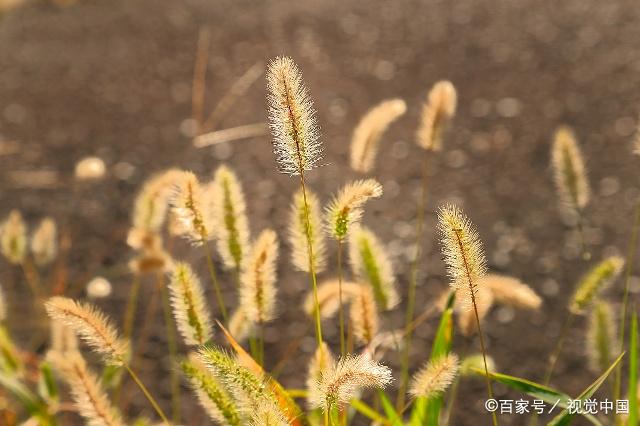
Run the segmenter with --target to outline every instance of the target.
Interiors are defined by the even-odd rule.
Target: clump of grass
[[[364,115],[355,129],[351,142],[351,150],[350,163],[353,170],[363,173],[367,173],[371,171],[375,163],[376,156],[378,151],[381,137],[390,125],[407,111],[406,103],[400,99],[392,99],[383,101],[371,109]]]
[[[453,354],[448,354],[444,356],[429,362],[414,375],[410,388],[410,392],[415,398],[420,396],[428,398],[432,398],[441,394],[452,384],[458,373],[460,365],[457,355]]]

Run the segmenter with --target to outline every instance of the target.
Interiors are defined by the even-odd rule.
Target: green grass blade
[[[383,425],[390,425],[392,424],[389,420],[385,418],[375,410],[368,405],[362,401],[358,399],[352,399],[350,402],[350,406],[358,412],[364,416],[375,422],[377,422]],[[337,413],[337,410],[331,410],[334,411]]]
[[[584,400],[592,397],[593,395],[613,371],[621,361],[625,354],[623,352],[600,377],[599,377],[576,398],[574,399]],[[575,414],[570,414],[567,406],[562,413],[555,417],[552,421],[548,423],[548,426],[564,426],[570,424]]]
[[[378,389],[377,393],[382,405],[390,425],[395,426],[403,426],[404,424],[400,416],[395,409],[394,405],[389,399],[384,390]]]
[[[46,362],[40,363],[40,375],[38,385],[38,390],[39,394],[45,401],[52,402],[57,402],[59,394],[57,383],[50,365]]]
[[[16,399],[30,416],[38,419],[40,425],[45,426],[50,426],[55,425],[55,419],[49,414],[48,409],[46,404],[26,386],[13,375],[0,372],[0,387],[3,388]]]
[[[638,412],[637,389],[636,383],[638,383],[638,335],[637,314],[633,313],[631,321],[630,336],[630,349],[629,372],[628,397],[629,403],[629,415],[627,423],[628,426],[637,426],[638,422]]]
[[[431,355],[431,361],[449,353],[453,338],[453,304],[455,300],[455,293],[451,292],[447,301],[446,307],[441,316],[439,325],[432,348]],[[443,402],[443,396],[429,399],[422,397],[416,398],[414,402],[410,422],[410,426],[438,426],[440,413]]]

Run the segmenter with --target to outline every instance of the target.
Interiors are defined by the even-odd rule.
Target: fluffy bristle
[[[136,197],[134,203],[132,218],[132,222],[133,228],[143,232],[156,234],[159,233],[166,220],[170,199],[175,187],[179,185],[181,181],[185,176],[183,171],[176,169],[170,169],[153,176],[145,182],[142,188]]]
[[[322,371],[321,378],[316,384],[317,388],[313,393],[317,399],[311,401],[313,407],[321,408],[326,411],[332,407],[344,405],[354,398],[359,390],[365,388],[383,388],[392,382],[392,373],[389,368],[374,361],[368,355],[347,355],[332,366]]]
[[[459,368],[459,362],[458,357],[454,354],[449,354],[428,363],[419,371],[413,377],[410,389],[410,393],[416,397],[421,397],[432,398],[439,395],[449,387],[457,375]]]
[[[585,207],[589,200],[590,194],[590,189],[586,173],[583,157],[572,130],[567,127],[561,127],[555,133],[551,155],[555,181],[562,205],[570,211],[576,211]]]
[[[451,280],[451,286],[457,290],[464,290],[459,293],[467,308],[471,308],[480,280],[486,273],[486,262],[481,241],[475,227],[458,207],[451,205],[447,205],[440,208],[438,214],[438,228],[441,236],[442,250],[449,275]]]
[[[329,318],[335,315],[339,308],[339,282],[336,278],[321,283],[318,287],[318,301],[321,318]],[[359,291],[359,284],[352,282],[342,281],[342,299],[343,303],[348,303]],[[313,316],[315,312],[315,305],[312,291],[310,291],[305,300],[304,307],[305,311],[309,316]]]
[[[389,310],[395,307],[399,302],[399,297],[395,287],[395,278],[390,257],[384,247],[372,231],[363,226],[355,227],[349,238],[349,255],[351,266],[356,277],[360,280],[369,284],[373,290],[376,302],[380,310]]]
[[[433,86],[428,95],[427,100],[422,109],[421,120],[416,136],[418,145],[427,150],[441,151],[443,134],[455,113],[457,102],[457,96],[455,88],[451,82],[447,81],[439,81]]]
[[[590,312],[589,322],[587,336],[589,366],[591,370],[597,373],[605,371],[613,360],[613,354],[616,349],[615,322],[611,306],[606,302],[602,301],[598,301]]]
[[[309,363],[307,379],[306,383],[308,392],[307,401],[311,404],[315,401],[321,400],[322,396],[315,394],[318,390],[318,384],[322,377],[322,373],[330,370],[333,366],[335,362],[333,355],[331,351],[324,341],[317,348]]]
[[[624,259],[618,256],[612,256],[602,261],[594,267],[581,279],[571,300],[569,308],[571,312],[578,314],[584,313],[591,304],[598,296],[601,291],[617,278],[621,271],[624,264]]]
[[[485,286],[491,291],[496,302],[505,304],[522,309],[538,309],[542,303],[542,299],[537,295],[533,289],[515,278],[511,277],[494,274],[487,274],[481,281],[481,286]]]
[[[85,419],[87,425],[92,426],[124,426],[125,424],[119,412],[112,404],[107,394],[102,387],[100,382],[94,373],[89,370],[84,360],[78,352],[65,358],[58,358],[53,366],[62,372],[61,377],[69,384],[74,402],[79,414]]]
[[[50,218],[44,218],[34,232],[31,241],[31,250],[35,263],[40,266],[45,266],[53,261],[56,257],[58,245],[57,244],[57,230],[55,221]]]
[[[302,191],[298,191],[294,196],[290,212],[288,232],[289,241],[292,251],[292,261],[295,267],[300,270],[305,272],[309,272],[309,263],[307,235],[307,226],[304,199]],[[322,228],[322,222],[320,204],[316,195],[307,190],[307,199],[309,223],[314,265],[316,273],[322,272],[326,266],[326,249],[324,235]]]
[[[202,345],[212,338],[212,327],[203,289],[200,281],[190,266],[185,263],[180,262],[175,265],[169,286],[173,311],[177,327],[187,345]]]
[[[359,286],[357,295],[353,297],[350,309],[350,318],[356,340],[363,344],[370,344],[378,332],[379,327],[378,314],[373,292],[370,286],[364,284]]]
[[[241,275],[240,298],[240,305],[249,320],[258,323],[267,322],[275,318],[276,312],[276,263],[278,255],[278,240],[275,232],[271,230],[266,230],[261,233],[251,249]]]
[[[71,329],[95,351],[101,355],[108,364],[121,365],[125,362],[129,348],[128,342],[120,338],[116,329],[110,322],[106,315],[90,304],[77,302],[68,298],[55,296],[49,299],[45,304],[46,311],[52,319],[58,320]]]
[[[243,259],[249,247],[249,229],[244,194],[240,183],[235,173],[229,168],[223,165],[216,170],[213,183],[213,191],[212,210],[217,237],[217,247],[225,266],[230,269],[240,270]]]
[[[250,426],[289,426],[292,424],[287,417],[278,406],[271,401],[263,400],[256,405],[249,423]]]
[[[365,202],[371,198],[376,198],[382,196],[382,186],[374,179],[367,179],[365,180],[359,180],[349,183],[342,188],[334,198],[327,208],[327,224],[330,235],[337,240],[345,240],[352,225],[360,220],[363,212],[362,208]]]
[[[393,99],[384,101],[374,107],[367,112],[356,127],[351,142],[351,152],[350,163],[353,170],[363,173],[367,173],[373,168],[379,147],[380,139],[391,123],[393,122],[406,112],[406,103],[400,99]]]
[[[211,233],[214,227],[212,222],[211,205],[211,199],[212,195],[211,191],[205,191],[194,174],[189,172],[184,172],[183,177],[179,184],[173,187],[173,193],[171,199],[172,211],[176,218],[177,232],[181,235],[190,240],[193,244],[198,246],[203,244],[207,241],[212,238]]]
[[[1,228],[0,247],[3,255],[13,264],[18,264],[22,263],[25,257],[27,248],[27,227],[23,220],[21,213],[17,210],[12,210]]]
[[[463,305],[463,307],[458,310],[458,326],[462,335],[469,336],[477,332],[477,322],[474,309],[468,309],[468,305]],[[475,300],[479,321],[482,322],[484,318],[489,312],[493,305],[494,299],[493,293],[485,287],[478,287],[475,294]],[[468,293],[468,289],[464,288],[456,292],[464,301],[465,294]]]
[[[268,107],[269,122],[274,142],[274,151],[280,171],[292,175],[298,175],[315,167],[322,157],[322,148],[319,138],[319,131],[312,102],[303,84],[301,72],[291,58],[285,57],[279,57],[270,62],[267,73]]]
[[[207,371],[205,366],[192,354],[189,358],[181,363],[181,369],[193,388],[200,404],[214,422],[221,424],[234,426],[242,424],[235,402],[223,384],[214,375]]]

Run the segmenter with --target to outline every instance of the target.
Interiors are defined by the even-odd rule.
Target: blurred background
[[[544,304],[539,312],[517,312],[505,306],[493,309],[484,323],[488,349],[501,372],[542,381],[544,365],[557,336],[573,286],[591,264],[580,259],[578,234],[560,218],[549,162],[550,141],[559,124],[572,125],[584,151],[594,195],[585,212],[585,236],[595,261],[609,254],[626,254],[635,203],[639,198],[638,159],[632,155],[640,81],[640,9],[634,1],[569,0],[565,1],[360,1],[131,0],[43,1],[0,0],[0,217],[18,208],[32,228],[43,216],[52,216],[59,223],[65,272],[51,279],[65,282],[68,295],[84,298],[86,282],[98,275],[110,280],[114,292],[96,303],[121,321],[132,279],[126,266],[133,253],[126,243],[133,199],[143,181],[153,173],[175,165],[207,178],[220,163],[230,164],[241,177],[247,198],[252,236],[272,226],[284,237],[291,194],[297,189],[297,180],[277,173],[268,134],[201,148],[193,147],[192,85],[198,41],[207,50],[204,114],[214,109],[247,69],[261,69],[275,55],[289,55],[298,63],[317,108],[326,154],[323,166],[308,175],[310,185],[325,203],[344,182],[359,176],[348,168],[349,142],[355,125],[368,109],[384,99],[401,97],[409,109],[384,135],[374,175],[384,185],[385,195],[367,205],[364,223],[375,230],[391,251],[401,294],[406,294],[420,177],[421,152],[414,142],[421,104],[436,80],[450,79],[459,91],[458,111],[442,151],[433,162],[417,309],[432,305],[448,284],[434,232],[436,207],[447,201],[458,202],[475,222],[486,247],[490,270],[521,278],[543,296]],[[279,263],[280,318],[267,327],[267,365],[273,366],[286,354],[288,342],[307,333],[296,353],[284,367],[281,377],[287,387],[303,387],[302,371],[316,344],[300,304],[308,291],[308,277],[291,269],[288,247],[284,243]],[[19,269],[0,261],[0,279],[9,303],[8,327],[25,347],[35,340],[33,330],[44,327],[33,311],[32,297]],[[145,381],[168,405],[168,359],[161,311],[145,317],[147,303],[141,303],[135,327],[151,324],[150,340],[139,366]],[[578,319],[551,383],[574,396],[597,376],[586,372],[583,319]],[[212,131],[267,121],[264,76],[259,74],[230,108],[216,118]],[[488,420],[483,407],[485,386],[481,380],[465,380],[462,385],[453,425],[475,425]],[[437,322],[434,318],[418,328],[411,358],[414,369],[426,360]],[[106,165],[103,176],[89,180],[76,177],[76,163],[88,156],[96,156]],[[184,424],[208,424],[185,385],[183,398]],[[154,415],[140,393],[132,388],[127,416]],[[173,254],[205,270],[199,252],[176,240]],[[382,317],[386,330],[403,326],[404,305]],[[456,351],[476,352],[478,341],[456,336]],[[228,304],[236,303],[231,279],[224,276]],[[501,424],[525,424],[524,416],[504,416]],[[521,396],[496,385],[498,397],[516,399]],[[325,325],[329,342],[337,342],[337,325]],[[621,300],[621,280],[610,291],[612,302]],[[640,290],[640,280],[634,274],[631,283],[633,301]],[[143,301],[151,300],[153,282],[143,286]],[[391,354],[387,363],[397,368],[398,356]]]

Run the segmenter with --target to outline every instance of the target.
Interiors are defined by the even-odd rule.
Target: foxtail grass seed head
[[[339,295],[340,285],[338,279],[331,279],[319,284],[317,293],[319,309],[321,318],[326,319],[334,316],[338,311],[340,304],[340,299]],[[342,281],[342,303],[349,303],[359,292],[359,284],[347,281]],[[314,317],[315,312],[315,302],[313,292],[309,292],[305,299],[304,305],[304,309],[308,316]]]
[[[390,257],[382,244],[372,231],[363,226],[356,226],[353,230],[349,238],[349,257],[352,269],[357,279],[370,285],[373,291],[377,305],[380,310],[389,310],[394,308],[399,302],[399,297],[395,287],[395,278]]]
[[[331,236],[336,240],[341,241],[345,239],[353,224],[359,222],[363,213],[363,204],[371,198],[379,198],[382,194],[382,186],[374,179],[352,181],[344,186],[337,194],[327,208],[327,227]]]
[[[624,259],[618,256],[612,256],[605,259],[591,269],[581,280],[578,285],[570,302],[569,310],[577,315],[584,313],[591,304],[605,288],[617,278],[622,270],[624,263]]]
[[[184,340],[187,345],[202,345],[212,338],[212,327],[203,289],[200,281],[192,269],[188,264],[181,262],[177,262],[174,268],[169,285],[170,296],[177,327]]]
[[[292,263],[299,270],[305,272],[309,272],[309,262],[307,242],[307,225],[303,192],[300,190],[294,195],[290,213],[288,231],[288,237],[292,252]],[[314,258],[313,260],[316,273],[322,272],[326,266],[326,248],[324,234],[322,227],[322,222],[320,204],[316,195],[310,191],[306,190],[311,244]]]
[[[476,375],[484,373],[484,359],[482,353],[478,353],[476,354],[470,355],[463,359],[460,366],[460,376],[469,376]],[[487,370],[490,372],[496,372],[496,365],[494,360],[490,356],[486,356],[486,360]],[[475,370],[481,370],[483,373],[477,373],[479,372]]]
[[[335,362],[333,355],[327,344],[325,342],[321,342],[321,344],[317,347],[315,352],[309,363],[306,385],[308,393],[307,398],[308,403],[310,404],[314,401],[322,400],[323,396],[315,394],[318,390],[318,384],[322,378],[322,374],[332,369]]]
[[[458,310],[458,326],[461,333],[466,336],[469,336],[477,332],[477,322],[474,309],[470,309],[464,304],[461,309]],[[494,300],[494,296],[491,291],[484,287],[478,287],[475,296],[475,301],[478,315],[478,319],[481,323],[493,306]],[[457,294],[462,294],[463,299],[464,294],[468,293],[468,289],[457,290]]]
[[[95,277],[87,283],[86,288],[86,293],[88,298],[93,299],[100,299],[105,298],[111,295],[112,291],[112,286],[110,282],[106,279],[102,277]]]
[[[273,139],[273,148],[280,171],[290,175],[299,175],[314,168],[322,158],[322,146],[319,140],[319,130],[312,101],[302,81],[302,75],[297,66],[291,58],[285,57],[278,57],[269,64],[267,72],[268,107],[269,123]]]
[[[321,378],[316,384],[317,390],[312,393],[319,399],[312,401],[312,407],[321,408],[325,411],[329,411],[333,407],[346,405],[363,388],[384,388],[393,381],[391,369],[376,362],[366,355],[347,355],[339,360],[335,365],[321,373]]]
[[[196,355],[191,354],[188,360],[181,361],[181,368],[183,373],[188,380],[196,395],[200,404],[205,410],[211,419],[218,424],[235,426],[241,424],[241,418],[235,403],[232,397],[223,384],[217,379],[215,375],[210,373],[202,363],[198,360]]]
[[[538,309],[542,304],[542,299],[533,289],[516,278],[494,274],[487,274],[481,281],[480,286],[484,286],[492,293],[494,300],[498,303],[503,303],[520,309],[531,310]]]
[[[468,309],[472,308],[472,304],[481,278],[486,274],[486,261],[481,241],[475,227],[459,208],[453,205],[445,205],[438,210],[438,228],[441,238],[442,250],[452,288],[456,289],[463,302]]]
[[[277,237],[275,232],[271,230],[264,230],[253,245],[248,256],[241,275],[240,296],[240,305],[249,320],[258,323],[264,323],[273,320],[276,315],[276,296],[277,290],[275,285],[276,277],[276,264],[279,246]]]
[[[352,300],[350,311],[350,318],[355,338],[359,343],[366,345],[370,344],[378,333],[379,325],[378,314],[373,292],[370,286],[365,284],[359,286],[358,293]]]
[[[180,182],[184,179],[185,173],[181,170],[172,168],[153,176],[145,182],[135,199],[132,217],[132,221],[133,229],[137,231],[139,238],[132,238],[131,243],[138,243],[152,242],[144,239],[140,234],[150,234],[154,235],[159,234],[166,220],[170,199],[176,188],[180,186]],[[142,248],[139,246],[133,245],[134,248]],[[150,248],[158,248],[154,246]],[[146,244],[145,247],[149,248]]]
[[[442,147],[442,139],[445,131],[455,113],[457,104],[457,95],[456,90],[452,83],[448,81],[439,81],[433,87],[427,96],[427,100],[423,106],[420,120],[420,124],[416,135],[418,145],[427,150],[436,151],[440,151]]]
[[[252,426],[289,426],[292,424],[280,408],[279,406],[268,400],[261,400],[256,406],[251,417],[249,425]]]
[[[249,230],[245,199],[241,185],[236,175],[229,167],[222,165],[216,170],[212,186],[213,195],[211,208],[213,216],[213,222],[217,231],[217,247],[226,268],[240,270],[245,255],[249,248]]]
[[[73,353],[78,352],[78,342],[76,334],[68,327],[61,322],[62,321],[52,319],[50,322],[50,338],[49,353],[59,354],[63,356],[68,353]]]
[[[249,320],[243,310],[242,307],[238,307],[231,316],[229,320],[229,333],[239,342],[246,340],[252,333],[255,327],[255,323]]]
[[[556,187],[563,207],[571,212],[579,211],[584,208],[589,201],[590,195],[590,189],[583,157],[575,137],[571,129],[567,127],[561,127],[555,132],[551,154],[552,165]]]
[[[116,329],[111,323],[107,316],[90,304],[77,302],[68,298],[56,296],[49,299],[45,304],[47,314],[53,319],[61,322],[72,330],[96,352],[100,354],[107,363],[115,365],[120,365],[124,364],[128,354],[129,342],[120,338]]]
[[[426,397],[427,399],[435,397],[441,394],[452,384],[458,373],[459,367],[459,361],[457,355],[453,354],[448,354],[428,363],[420,370],[413,377],[410,388],[410,393],[415,397]]]
[[[62,372],[61,376],[69,385],[74,404],[77,409],[79,414],[84,418],[87,425],[92,426],[124,426],[125,424],[117,408],[113,405],[98,378],[94,373],[90,371],[84,360],[79,353],[70,354],[65,358],[58,358],[53,366]]]
[[[587,351],[590,369],[594,372],[598,373],[606,370],[613,360],[613,355],[617,349],[615,327],[615,321],[612,308],[607,302],[599,300],[590,311],[587,334]]]
[[[212,233],[214,225],[212,222],[211,207],[211,191],[205,191],[194,174],[189,172],[185,172],[184,177],[178,185],[174,187],[174,191],[171,199],[172,211],[175,216],[179,234],[190,240],[193,245],[200,246],[205,243],[213,237]]]
[[[57,240],[57,233],[56,224],[54,220],[50,218],[44,218],[36,229],[31,239],[31,250],[35,263],[39,266],[46,266],[54,260],[57,254],[58,245]]]
[[[371,171],[374,165],[376,157],[379,147],[380,139],[390,125],[406,112],[406,103],[401,99],[390,99],[382,102],[371,109],[366,113],[357,126],[354,132],[351,142],[351,152],[350,163],[353,170],[363,173],[367,173]]]
[[[167,252],[162,249],[156,250],[141,250],[129,263],[129,268],[133,273],[141,275],[154,273],[171,271],[173,267],[173,261]]]
[[[2,253],[11,264],[19,264],[23,262],[26,255],[27,247],[27,228],[21,214],[18,210],[12,210],[1,228],[0,245]]]

